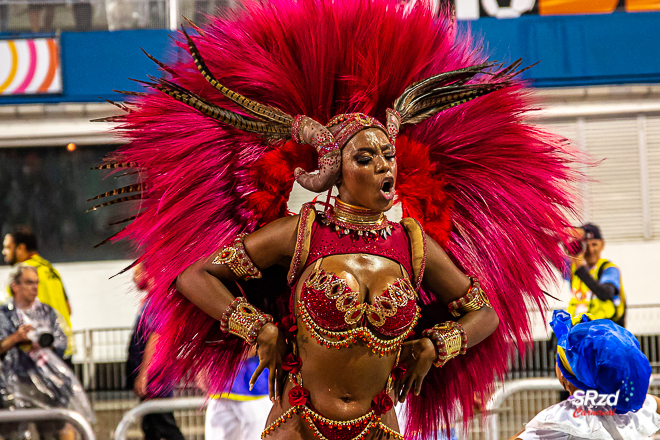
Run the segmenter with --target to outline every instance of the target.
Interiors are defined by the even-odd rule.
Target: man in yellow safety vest
[[[601,257],[605,243],[599,227],[588,222],[576,230],[576,241],[569,246],[569,253],[571,257],[570,278],[572,294],[567,311],[574,317],[588,312],[594,319],[609,319],[620,325],[625,327],[625,315],[626,303],[620,269],[610,261]]]

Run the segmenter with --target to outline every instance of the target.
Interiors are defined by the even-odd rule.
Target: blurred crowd
[[[59,273],[48,260],[39,254],[37,236],[28,228],[20,225],[4,236],[2,254],[6,263],[12,266],[6,288],[0,295],[0,409],[57,408],[68,408],[80,413],[92,424],[95,420],[94,413],[81,385],[74,373],[72,357],[75,352],[75,343],[71,326],[71,305]],[[213,392],[201,375],[197,379],[198,386],[208,392],[211,400],[207,410],[206,437],[214,440],[258,438],[272,404],[267,398],[267,374],[260,377],[253,388],[248,385],[259,361],[253,357],[247,360],[231,389],[224,392]],[[126,366],[127,388],[132,389],[141,401],[156,398],[171,398],[176,384],[155,383],[149,370],[150,360],[156,348],[159,334],[154,330],[146,302],[137,317],[128,349]],[[177,425],[172,412],[149,414],[143,417],[141,424],[146,440],[184,440],[183,435]],[[72,440],[76,437],[73,428],[64,422],[35,422],[34,427],[41,440],[59,439]],[[10,440],[30,439],[30,425],[26,423],[0,423],[0,437]],[[138,290],[146,292],[151,284],[144,276],[139,264],[134,269],[133,280]]]
[[[168,0],[106,0],[102,1],[78,0],[0,0],[0,33],[51,33],[62,30],[71,31],[111,30],[130,29],[169,29],[168,12]],[[205,23],[209,14],[213,14],[216,10],[234,6],[234,0],[187,0],[180,8],[192,11],[186,13],[199,25]]]
[[[0,401],[2,408],[11,410],[33,408],[71,408],[93,422],[94,416],[86,396],[73,371],[72,356],[75,349],[70,320],[71,307],[58,271],[38,253],[37,237],[27,227],[17,227],[4,237],[2,254],[6,263],[12,266],[9,277],[7,291],[2,293],[4,298],[0,307],[0,357],[2,361],[0,376]],[[62,422],[45,421],[34,424],[40,439],[74,439],[74,432],[72,427]],[[21,439],[30,437],[29,425],[25,422],[0,425],[0,434],[8,439]]]

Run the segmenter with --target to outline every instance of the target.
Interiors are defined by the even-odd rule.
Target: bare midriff
[[[300,373],[302,385],[309,390],[311,402],[318,413],[327,418],[338,421],[345,421],[355,419],[365,415],[370,411],[374,397],[384,390],[397,358],[397,351],[383,356],[376,354],[365,342],[359,341],[347,347],[338,348],[328,348],[313,339],[304,323],[298,318],[296,339],[298,354],[302,362]],[[380,295],[387,287],[388,283],[392,283],[402,276],[400,266],[395,262],[386,258],[360,254],[329,256],[322,261],[322,268],[333,273],[346,280],[353,291],[360,292],[362,302],[369,301],[372,295]],[[269,439],[311,439],[315,438],[307,423],[302,418],[294,416],[269,435]],[[288,392],[294,386],[288,379],[282,394],[281,405],[276,403],[268,418],[268,426],[291,407],[288,400]],[[382,415],[382,423],[398,432],[398,425],[394,409]],[[299,297],[302,284],[314,270],[311,264],[302,274],[296,290],[296,301]],[[382,433],[373,429],[364,439],[378,438]],[[396,401],[393,391],[389,396]],[[389,339],[381,335],[382,339]]]

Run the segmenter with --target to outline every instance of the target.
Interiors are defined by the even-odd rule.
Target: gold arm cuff
[[[244,233],[237,236],[235,240],[229,245],[222,248],[211,264],[218,265],[223,264],[227,265],[236,276],[247,281],[251,279],[258,279],[262,277],[261,273],[251,260],[244,247],[243,240],[247,234]]]
[[[473,277],[470,277],[471,282],[471,286],[466,294],[457,300],[449,304],[448,308],[453,317],[459,317],[469,312],[478,310],[485,306],[492,307],[480,285],[479,280]]]

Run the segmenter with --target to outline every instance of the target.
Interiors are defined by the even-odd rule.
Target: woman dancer
[[[391,208],[396,184],[397,167],[394,149],[384,129],[358,125],[341,153],[341,174],[337,182],[339,194],[334,206],[319,214],[311,204],[304,207],[302,214],[275,221],[188,267],[177,279],[177,290],[232,332],[257,345],[261,363],[252,380],[267,366],[272,372],[269,394],[276,404],[271,412],[266,433],[275,438],[295,438],[297,432],[317,433],[331,439],[340,426],[353,432],[351,438],[362,438],[376,427],[392,435],[399,430],[392,407],[393,399],[404,402],[412,387],[419,396],[424,377],[435,362],[437,367],[489,336],[498,326],[498,317],[485,299],[477,281],[462,274],[433,239],[425,236],[419,224],[409,217],[400,224],[389,222],[384,213]],[[291,314],[295,318],[297,330],[291,340],[272,323],[272,316],[263,315],[241,296],[236,299],[223,284],[237,279],[259,277],[259,271],[282,262],[290,268],[289,278],[293,288]],[[424,331],[421,338],[403,342],[412,334],[420,315],[417,290],[421,280],[427,293],[457,311],[459,318]],[[349,136],[340,129],[331,125],[335,139]],[[303,415],[281,426],[293,414]],[[369,118],[362,115],[350,115],[355,118]],[[462,298],[466,305],[457,305]]]
[[[260,364],[252,380],[267,366],[274,405],[264,438],[371,439],[389,435],[401,439],[391,403],[407,400],[406,438],[428,438],[461,413],[468,420],[475,395],[488,392],[496,375],[504,373],[513,345],[529,336],[528,304],[543,305],[539,283],[563,257],[556,243],[568,223],[564,213],[572,208],[569,183],[576,177],[567,166],[571,156],[563,140],[524,123],[529,101],[515,76],[518,63],[506,68],[487,63],[468,37],[459,38],[452,20],[438,17],[421,5],[410,8],[389,0],[276,0],[243,4],[245,8],[215,21],[193,38],[182,32],[192,59],[161,67],[166,77],[147,84],[152,90],[130,103],[120,120],[132,141],[100,168],[137,168],[141,181],[103,196],[137,192],[98,206],[141,199],[140,212],[126,220],[135,220],[116,238],[131,238],[139,242],[143,266],[157,282],[148,302],[158,315],[162,344],[154,360],[154,371],[178,379],[193,371],[205,370],[215,391],[225,389],[251,345],[257,345]],[[294,181],[319,194],[337,186],[336,203],[306,204],[299,215],[287,216],[286,205]],[[384,216],[395,201],[401,202],[405,218],[397,225]]]

